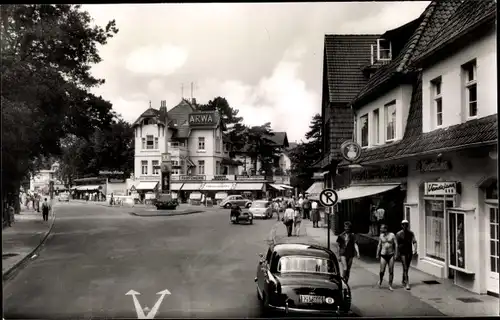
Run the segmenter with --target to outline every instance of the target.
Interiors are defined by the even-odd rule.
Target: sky
[[[238,109],[246,125],[260,125],[270,121],[273,131],[286,131],[290,142],[304,140],[313,115],[321,112],[322,69],[324,34],[380,34],[404,24],[418,17],[429,3],[428,1],[407,1],[403,2],[257,3],[143,4],[83,5],[83,9],[88,11],[96,24],[103,26],[112,19],[116,20],[119,33],[104,46],[99,48],[103,61],[92,68],[94,76],[105,79],[106,83],[92,91],[112,103],[114,110],[126,120],[132,122],[151,105],[158,110],[161,100],[166,100],[168,109],[178,104],[182,97],[191,99],[191,91],[198,103],[205,103],[218,96],[225,97],[233,108]]]

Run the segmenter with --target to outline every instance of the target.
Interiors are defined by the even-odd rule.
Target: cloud
[[[182,67],[183,67],[187,60],[188,56],[188,52],[183,48],[167,44],[159,47],[153,46],[148,46],[139,48],[130,53],[126,61],[126,68],[130,71],[141,74],[155,74],[168,75],[172,74]]]

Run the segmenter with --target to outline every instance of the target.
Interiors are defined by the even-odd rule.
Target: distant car
[[[260,259],[255,280],[257,287],[257,295],[262,304],[264,311],[284,312],[290,314],[325,314],[338,316],[349,315],[351,304],[351,292],[350,288],[340,275],[339,263],[334,253],[330,250],[319,245],[300,243],[279,243],[270,245],[266,257],[259,253]]]
[[[67,194],[60,194],[58,198],[59,201],[62,201],[69,202],[69,195]]]
[[[233,224],[238,224],[242,222],[245,222],[249,224],[253,224],[253,214],[247,211],[242,211],[238,206],[238,209],[233,208],[232,210],[231,208],[230,218],[230,222]]]
[[[226,208],[230,208],[234,205],[236,205],[245,208],[249,208],[253,202],[249,200],[240,195],[231,195],[226,198],[220,203],[220,207]]]
[[[265,219],[272,218],[273,214],[272,209],[271,202],[266,200],[259,200],[252,202],[252,203],[249,209],[249,212],[253,214],[253,216],[257,218],[258,217]]]

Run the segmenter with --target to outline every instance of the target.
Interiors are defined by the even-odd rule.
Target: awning
[[[154,190],[158,184],[160,182],[156,181],[142,181],[144,182],[140,182],[136,188],[136,190]]]
[[[234,184],[235,183],[205,183],[202,187],[202,189],[200,190],[207,191],[227,191],[232,189]]]
[[[311,196],[315,195],[319,195],[319,194],[323,189],[323,182],[314,182],[308,189],[306,192],[307,194]]]
[[[234,190],[243,191],[255,191],[262,190],[263,188],[264,183],[237,183],[234,189]]]
[[[294,187],[287,185],[280,184],[279,186],[285,189],[294,189]]]
[[[369,196],[381,193],[397,188],[401,184],[381,184],[379,185],[361,185],[351,186],[347,188],[339,190],[337,192],[339,200],[344,200],[360,198]]]
[[[279,185],[274,184],[270,184],[268,185],[276,190],[281,191],[285,189],[283,188]]]
[[[188,157],[183,157],[184,161],[185,160],[188,167],[195,167],[195,165],[193,161]]]
[[[171,188],[170,186],[171,191],[177,191],[181,190],[181,189],[183,185],[183,183],[171,183]]]
[[[94,191],[99,189],[99,185],[89,185],[87,186],[78,186],[76,190],[81,191]]]
[[[202,185],[202,183],[184,183],[181,190],[186,191],[199,191]]]

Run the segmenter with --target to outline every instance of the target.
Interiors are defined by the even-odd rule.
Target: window
[[[463,70],[465,82],[466,111],[469,118],[476,117],[477,115],[477,83],[476,79],[477,75],[476,61],[474,60],[462,66]]]
[[[172,173],[170,174],[175,175],[179,175],[179,169],[172,169]]]
[[[157,160],[153,160],[152,163],[152,169],[153,175],[158,175],[160,174],[160,170],[159,161]]]
[[[445,241],[445,221],[444,217],[445,211],[444,205],[448,208],[453,207],[453,201],[446,201],[439,199],[434,200],[425,200],[425,240],[426,246],[425,250],[426,256],[441,261],[445,261],[446,242]]]
[[[378,39],[377,42],[377,60],[385,61],[393,59],[392,58],[392,49],[391,42],[384,39]]]
[[[220,161],[216,161],[215,166],[216,164],[216,175],[220,175],[220,170],[221,172],[220,167],[221,169],[220,165]]]
[[[385,105],[385,115],[386,135],[386,141],[391,141],[395,139],[396,115],[396,103],[397,102],[393,101]]]
[[[222,138],[218,137],[216,139],[216,152],[220,153],[221,151],[221,139]]]
[[[205,137],[198,137],[198,150],[203,151],[205,150]]]
[[[369,143],[368,140],[368,116],[367,114],[360,117],[360,128],[361,134],[360,140],[362,148],[363,147],[367,147]]]
[[[147,175],[148,173],[148,161],[141,161],[141,171],[143,175]]]
[[[142,149],[146,149],[146,139],[144,138],[140,139],[142,140]]]
[[[158,146],[159,139],[160,138],[156,137],[154,139],[154,149],[159,149],[159,144]]]
[[[296,272],[305,273],[318,273],[335,274],[336,272],[335,268],[331,260],[328,260],[323,258],[319,258],[308,256],[287,256],[280,258],[277,267],[277,272],[282,273],[292,273]]]
[[[224,152],[227,152],[225,153],[229,152],[229,145],[228,144],[224,144]]]
[[[380,137],[379,131],[380,133],[379,127],[379,123],[380,119],[379,114],[379,109],[377,109],[373,111],[373,130],[374,144],[379,144],[380,142],[379,135]]]
[[[198,163],[198,174],[202,175],[205,174],[205,161],[203,160],[199,160]]]
[[[450,265],[453,266],[464,269],[466,269],[465,262],[465,233],[465,228],[464,213],[458,212],[450,212],[449,218],[450,246]]]
[[[436,127],[439,127],[443,125],[443,110],[441,90],[442,82],[441,77],[439,77],[432,81],[432,86],[433,94],[432,92],[434,103],[434,104]]]
[[[146,149],[153,149],[154,147],[154,137],[151,135],[147,135],[146,138]]]

